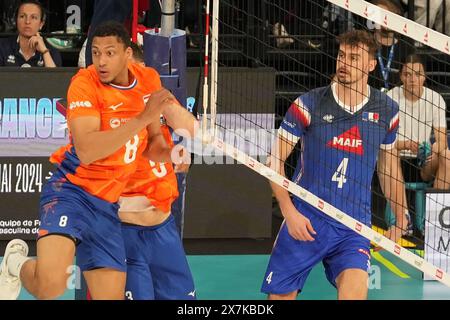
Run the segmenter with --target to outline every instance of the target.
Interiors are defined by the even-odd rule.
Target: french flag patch
[[[363,112],[362,116],[362,120],[364,121],[368,121],[376,123],[378,123],[379,119],[379,113],[371,112]]]

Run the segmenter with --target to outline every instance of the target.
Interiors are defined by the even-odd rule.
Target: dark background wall
[[[55,103],[57,99],[65,97],[70,78],[77,70],[68,68],[54,70],[24,69],[14,69],[4,68],[0,74],[0,114],[2,115],[0,125],[0,201],[2,208],[0,212],[0,240],[8,240],[13,238],[34,239],[37,228],[39,192],[53,168],[47,157],[60,145],[67,143],[67,136],[63,127],[64,119],[56,110]],[[272,197],[269,186],[265,179],[238,164],[209,165],[203,164],[194,164],[189,175],[186,201],[185,238],[271,238],[271,229]],[[239,73],[232,69],[223,71],[225,83],[233,83],[233,77],[265,78],[272,83],[273,91],[267,90],[261,95],[255,88],[257,81],[248,81],[247,85],[239,87],[235,95],[246,96],[246,103],[234,102],[242,113],[256,113],[254,99],[266,99],[262,112],[268,112],[273,102],[274,74],[270,69],[265,70],[239,69]],[[195,98],[197,90],[199,69],[193,68],[188,70],[188,96]],[[220,93],[222,80],[218,79]],[[224,96],[225,100],[233,98]]]

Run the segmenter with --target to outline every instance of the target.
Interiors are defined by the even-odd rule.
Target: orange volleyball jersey
[[[152,205],[164,212],[170,211],[171,204],[178,196],[178,192],[177,179],[173,167],[171,163],[156,163],[142,157],[138,161],[136,172],[130,178],[122,196],[127,197],[139,196],[143,195],[147,197]],[[169,147],[174,146],[171,136],[170,130],[166,125],[162,125],[161,128],[162,133]]]
[[[146,102],[151,93],[162,88],[158,73],[153,69],[140,66],[136,64],[129,64],[129,70],[134,76],[132,83],[127,87],[101,83],[94,66],[81,70],[73,77],[68,91],[67,102],[67,121],[79,117],[91,116],[100,118],[101,124],[101,131],[113,130],[123,124],[143,111]],[[147,130],[143,129],[118,150],[105,158],[96,161],[88,165],[82,164],[77,155],[71,136],[69,144],[59,149],[50,157],[50,161],[57,164],[59,169],[63,172],[69,181],[93,195],[110,202],[116,202],[124,189],[130,177],[136,170],[138,161],[147,144]],[[98,145],[92,145],[92,148],[102,148]]]

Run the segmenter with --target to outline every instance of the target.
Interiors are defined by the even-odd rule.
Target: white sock
[[[20,277],[20,272],[23,265],[26,261],[31,259],[30,257],[24,256],[21,252],[17,252],[9,255],[7,263],[8,265],[8,272],[12,275],[16,277]]]

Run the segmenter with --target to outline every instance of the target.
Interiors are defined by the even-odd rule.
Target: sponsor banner
[[[20,156],[24,157],[35,156],[48,156],[59,147],[68,142],[68,132],[65,118],[57,109],[57,101],[61,99],[57,97],[45,98],[17,97],[0,99],[0,157]]]
[[[0,197],[2,205],[2,209],[0,217],[0,240],[5,240],[14,238],[31,239],[35,239],[39,225],[38,216],[38,208],[40,193],[46,181],[50,178],[53,167],[49,162],[47,157],[20,157],[8,158],[0,157]]]
[[[440,268],[436,272],[435,277],[439,279],[443,277],[443,272],[447,273],[450,272],[450,193],[427,193],[426,198],[425,240],[425,260]],[[424,280],[434,280],[436,279],[424,274]]]

